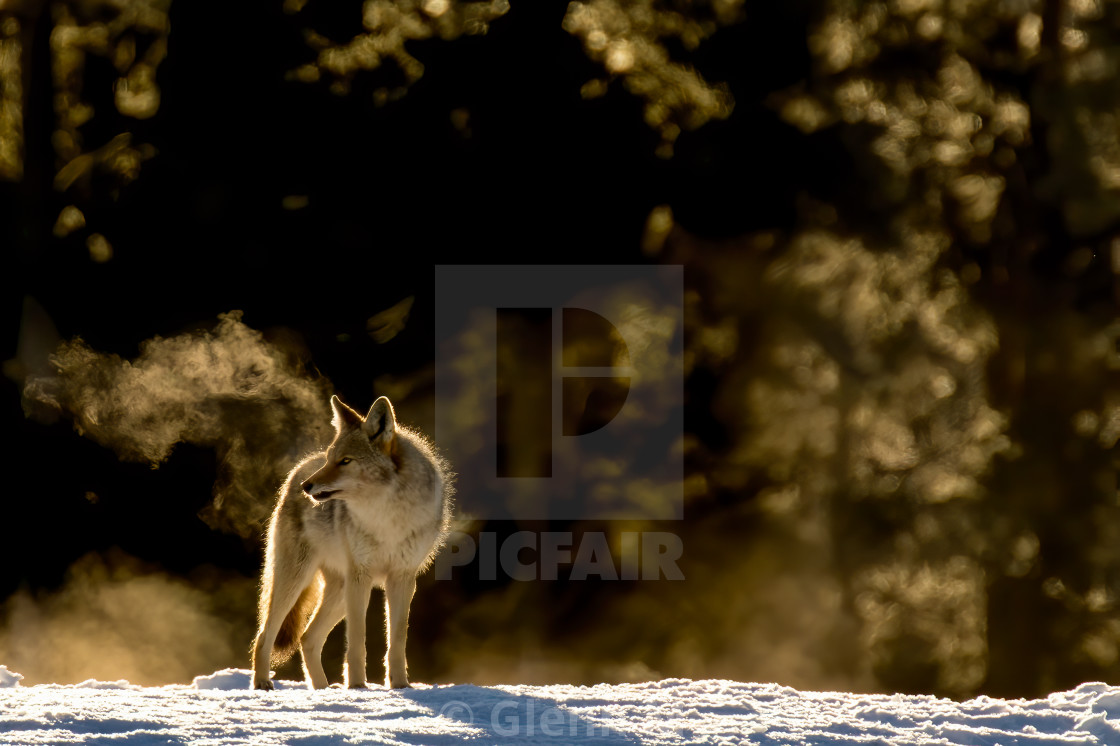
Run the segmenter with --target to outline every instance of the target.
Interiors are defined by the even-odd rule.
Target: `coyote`
[[[405,652],[409,609],[419,573],[427,567],[446,536],[450,516],[451,472],[425,436],[397,424],[393,408],[387,397],[376,399],[365,418],[333,396],[331,400],[335,437],[327,449],[303,460],[288,474],[270,522],[259,604],[259,628],[252,650],[253,688],[272,689],[269,666],[284,662],[299,646],[308,685],[314,689],[328,686],[320,655],[328,634],[344,616],[347,621],[346,685],[354,689],[366,686],[366,614],[373,586],[384,588],[387,626],[386,685],[393,688],[409,687]]]

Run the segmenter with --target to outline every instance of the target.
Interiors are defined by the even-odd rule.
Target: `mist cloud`
[[[89,554],[71,566],[63,589],[47,595],[21,591],[0,606],[0,661],[26,675],[26,684],[76,682],[88,679],[111,680],[126,679],[135,684],[150,685],[183,682],[243,659],[254,620],[255,590],[253,580],[211,569],[196,570],[189,579],[173,578],[117,551],[104,556]]]
[[[297,356],[265,340],[264,335],[242,323],[240,310],[221,315],[214,330],[185,333],[167,338],[156,337],[142,343],[138,357],[131,361],[95,350],[79,338],[62,343],[51,357],[54,373],[28,377],[23,393],[25,414],[41,421],[50,421],[61,415],[72,417],[76,431],[115,451],[121,459],[158,465],[166,460],[179,442],[215,449],[219,465],[212,503],[201,515],[212,527],[249,537],[259,530],[271,510],[280,479],[300,457],[325,443],[330,437],[329,381],[306,374]]]

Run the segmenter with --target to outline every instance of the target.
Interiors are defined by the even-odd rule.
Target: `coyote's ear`
[[[393,408],[388,398],[382,396],[373,403],[363,423],[363,430],[371,441],[389,442],[395,434],[396,428],[396,420]]]
[[[336,431],[340,432],[348,427],[355,426],[361,426],[363,421],[360,414],[342,402],[335,394],[331,399],[331,403],[333,414],[333,418],[332,423]]]

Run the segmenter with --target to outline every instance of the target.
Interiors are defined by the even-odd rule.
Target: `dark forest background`
[[[444,263],[683,264],[685,273],[685,521],[659,524],[587,523],[552,527],[576,531],[670,530],[683,537],[685,582],[514,582],[424,578],[414,604],[409,656],[414,680],[433,682],[623,681],[672,676],[773,681],[803,688],[1031,696],[1093,680],[1120,682],[1120,500],[1116,477],[1120,406],[1120,5],[1091,0],[700,1],[363,1],[0,0],[0,244],[3,248],[5,488],[0,520],[0,661],[35,682],[127,677],[135,683],[171,683],[226,666],[247,666],[261,553],[261,517],[297,443],[319,439],[331,390],[360,408],[387,392],[403,421],[432,428],[433,266]],[[524,526],[471,524],[462,528],[510,533]]]

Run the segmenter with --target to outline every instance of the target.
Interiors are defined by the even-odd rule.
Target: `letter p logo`
[[[478,518],[567,519],[592,518],[680,518],[682,513],[683,349],[682,272],[680,267],[610,267],[440,266],[436,273],[436,440],[458,474],[459,510]]]
[[[533,478],[551,477],[554,430],[553,415],[555,338],[559,335],[562,366],[560,393],[561,437],[579,437],[601,429],[617,416],[625,403],[630,387],[630,363],[628,349],[620,332],[610,321],[591,310],[565,306],[559,313],[560,327],[557,335],[554,310],[550,308],[499,308],[496,315],[497,377],[496,425],[497,475],[502,478],[522,477]]]

